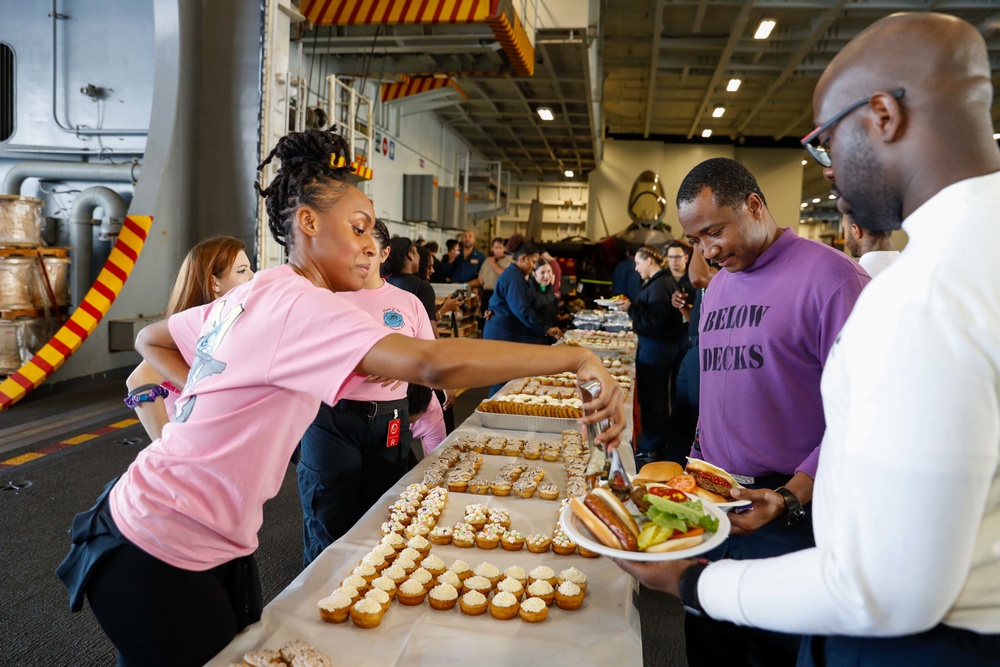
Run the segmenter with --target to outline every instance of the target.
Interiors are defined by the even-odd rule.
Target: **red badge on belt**
[[[400,437],[401,421],[398,417],[398,411],[394,411],[395,418],[388,423],[388,427],[386,445],[387,448],[398,446]]]

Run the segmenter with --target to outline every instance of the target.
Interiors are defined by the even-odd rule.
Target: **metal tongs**
[[[595,424],[587,424],[586,433],[589,457],[585,473],[585,478],[590,488],[597,486],[599,480],[607,480],[613,493],[624,500],[628,498],[630,490],[630,480],[616,449],[609,456],[605,444],[597,441],[596,436],[611,425],[607,419]],[[596,379],[582,384],[580,388],[584,403],[591,401],[601,393],[601,385]]]

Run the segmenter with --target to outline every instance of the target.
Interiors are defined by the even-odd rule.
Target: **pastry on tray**
[[[506,578],[511,578],[515,579],[525,587],[527,584],[527,574],[523,567],[517,565],[513,565],[504,570],[503,575]]]
[[[372,589],[384,590],[389,596],[390,600],[396,595],[397,585],[393,579],[383,574],[372,581]]]
[[[528,537],[526,541],[526,546],[529,552],[536,553],[544,553],[549,551],[551,539],[547,534],[537,533]]]
[[[424,583],[411,578],[406,580],[397,590],[397,599],[401,604],[409,606],[414,606],[422,604],[427,594]]]
[[[518,615],[519,605],[517,598],[512,594],[508,592],[498,592],[492,599],[489,604],[490,615],[499,620],[509,620]]]
[[[446,545],[452,543],[453,530],[450,526],[438,525],[428,534],[427,538],[432,544],[439,545]]]
[[[429,603],[432,608],[438,610],[448,610],[453,608],[457,602],[458,598],[458,592],[455,586],[445,583],[434,586],[429,593]]]
[[[548,608],[544,600],[536,597],[529,597],[520,604],[519,614],[522,620],[532,623],[536,623],[544,621],[547,616]]]
[[[553,603],[555,595],[555,591],[552,585],[544,579],[540,579],[528,585],[527,590],[527,595],[531,597],[536,597],[542,599],[549,607]]]
[[[558,577],[559,584],[566,581],[574,582],[581,590],[585,592],[587,587],[587,579],[586,575],[575,567],[571,567],[559,572]]]
[[[414,580],[420,582],[425,587],[425,591],[430,589],[434,584],[433,576],[431,574],[425,567],[418,567],[415,571],[411,573],[409,580]]]
[[[520,600],[521,597],[524,591],[524,586],[516,579],[506,577],[497,584],[496,590],[499,592],[506,592],[510,593]]]
[[[475,575],[463,581],[463,586],[466,591],[476,591],[481,593],[484,595],[488,595],[494,587],[491,581],[485,577],[477,575]]]
[[[449,570],[455,573],[463,582],[473,575],[472,569],[468,563],[460,559],[455,561],[449,566]]]
[[[560,609],[569,610],[575,610],[581,608],[584,598],[584,592],[575,583],[568,581],[564,581],[556,588],[555,595],[555,603]]]
[[[500,534],[492,530],[488,531],[483,530],[477,533],[475,537],[475,543],[478,548],[487,550],[496,548],[499,544],[501,539]]]
[[[381,607],[383,613],[388,610],[391,602],[391,598],[385,590],[374,588],[365,593],[365,599],[375,600]]]
[[[528,584],[534,583],[535,581],[542,580],[547,581],[550,585],[554,586],[558,584],[558,578],[553,569],[550,567],[544,565],[540,565],[528,572]]]
[[[517,551],[522,549],[526,540],[525,536],[521,533],[515,530],[507,530],[501,535],[500,542],[501,547],[505,550],[512,551]]]
[[[443,560],[435,554],[430,554],[421,562],[421,566],[429,572],[435,579],[446,571],[446,566]]]
[[[357,627],[368,629],[376,627],[380,624],[382,618],[383,612],[381,605],[374,600],[368,598],[357,601],[351,608],[350,615],[353,622]]]
[[[447,570],[436,578],[439,584],[448,584],[452,586],[460,593],[463,591],[463,586],[461,578],[454,572],[450,570]]]
[[[486,596],[478,591],[473,590],[467,592],[460,597],[459,604],[462,612],[468,615],[476,616],[485,613],[487,609],[487,600]]]
[[[474,575],[483,577],[489,580],[493,588],[498,584],[502,577],[501,573],[498,567],[488,562],[482,562],[473,569]]]

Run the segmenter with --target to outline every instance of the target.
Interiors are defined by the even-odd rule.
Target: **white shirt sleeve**
[[[840,351],[832,354],[823,386],[828,428],[822,445],[814,505],[817,547],[776,558],[753,561],[723,561],[710,565],[699,580],[699,597],[707,613],[714,618],[788,633],[886,636],[916,633],[938,624],[955,604],[974,565],[997,561],[997,540],[982,539],[985,513],[996,519],[996,482],[1000,437],[998,378],[981,339],[964,326],[974,314],[929,312],[923,306],[901,307],[892,322],[878,322],[883,328],[847,325]]]

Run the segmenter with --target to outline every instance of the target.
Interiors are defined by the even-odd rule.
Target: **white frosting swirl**
[[[458,597],[457,589],[452,585],[445,583],[441,583],[430,590],[430,597],[436,600],[452,600]]]
[[[486,597],[481,592],[472,590],[463,595],[462,599],[466,604],[475,606],[483,604],[486,602]]]
[[[353,598],[349,597],[342,592],[337,591],[330,596],[319,601],[317,604],[318,608],[328,611],[332,611],[349,607]]]
[[[535,597],[530,597],[521,603],[521,609],[527,612],[534,613],[540,612],[547,607],[543,599]]]
[[[503,591],[497,594],[493,597],[493,605],[500,607],[511,607],[517,605],[517,598],[510,592]]]
[[[370,598],[364,598],[355,603],[353,608],[358,612],[368,614],[379,614],[382,610],[381,604]]]
[[[415,549],[419,551],[428,547],[429,543],[427,539],[420,535],[416,535],[410,539],[407,543],[407,547]]]
[[[504,576],[512,578],[522,580],[526,578],[526,573],[524,569],[519,566],[515,565],[508,567],[504,572]]]
[[[564,581],[559,586],[557,590],[560,595],[571,597],[577,596],[580,592],[580,587],[576,584],[570,581]]]
[[[499,568],[492,564],[487,562],[483,562],[474,569],[474,574],[490,579],[497,577],[500,573]]]
[[[420,567],[411,573],[410,578],[411,581],[415,580],[420,582],[423,586],[430,582],[433,577],[432,576],[429,571],[422,567]]]
[[[389,594],[384,590],[376,588],[370,590],[365,594],[365,598],[374,600],[381,605],[384,605],[389,602],[390,598]]]
[[[400,586],[399,591],[400,593],[411,596],[423,593],[425,589],[424,584],[417,580],[411,578],[407,580]]]
[[[462,560],[455,560],[449,569],[457,574],[461,574],[470,570],[470,567],[468,563]]]
[[[431,571],[444,569],[444,563],[442,559],[436,555],[432,554],[423,559],[421,566]]]
[[[564,570],[559,573],[559,578],[566,581],[571,581],[577,584],[585,583],[587,580],[586,576],[581,571],[574,567],[567,568],[569,569]]]
[[[533,596],[540,596],[549,595],[555,591],[549,582],[543,579],[539,579],[528,586],[528,593]]]
[[[529,576],[535,579],[541,579],[548,580],[555,576],[554,570],[552,568],[542,565],[544,566],[539,566],[530,571]]]

